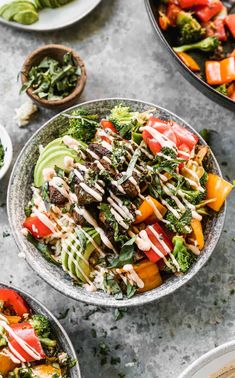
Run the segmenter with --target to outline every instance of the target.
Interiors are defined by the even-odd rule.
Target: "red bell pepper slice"
[[[29,362],[42,359],[45,358],[45,355],[38,337],[35,332],[35,331],[32,326],[28,323],[26,322],[22,322],[24,323],[13,324],[10,326],[14,333],[30,346],[35,351],[38,356],[38,358],[37,359],[32,356],[26,351],[25,350],[12,335],[9,335],[9,342],[11,343],[12,349],[11,351],[14,355],[14,351],[13,348],[24,358],[26,362]]]
[[[108,129],[112,131],[114,133],[118,134],[118,130],[115,127],[111,121],[103,119],[102,121],[101,119],[101,125],[103,129]]]
[[[11,309],[9,310],[14,310],[15,314],[22,317],[25,314],[30,312],[30,310],[25,301],[17,292],[11,289],[4,288],[0,288],[0,301],[4,301],[4,307]]]
[[[209,0],[179,0],[179,4],[182,9],[187,9],[192,8],[196,6],[203,5],[207,5],[209,4]]]
[[[198,142],[198,140],[199,140],[197,136],[187,129],[185,127],[181,126],[174,122],[172,126],[172,129],[176,137],[177,141],[177,147],[180,149],[179,147],[182,145],[187,145],[190,151],[191,151]]]
[[[235,37],[235,14],[231,14],[227,16],[225,20],[226,24],[229,29],[229,30],[232,35],[234,39]]]
[[[218,38],[221,41],[225,41],[227,40],[227,36],[225,28],[225,20],[223,19],[219,19],[219,18],[214,20],[214,25],[215,29],[214,36]]]
[[[219,0],[210,0],[208,5],[203,6],[199,6],[195,8],[195,14],[201,21],[205,23],[207,22],[215,16],[223,9],[223,5],[221,1]]]
[[[173,3],[168,3],[166,12],[166,16],[169,21],[170,25],[172,26],[176,26],[176,20],[178,15],[181,10],[181,8],[177,5]]]
[[[23,227],[27,228],[34,237],[39,238],[46,237],[53,233],[52,232],[37,216],[31,216],[27,218],[26,218],[23,224]]]
[[[148,122],[147,125],[153,128],[159,132],[159,133],[163,134],[171,141],[176,144],[177,141],[174,133],[172,130],[171,124],[167,121],[165,121],[155,117],[151,117]],[[142,134],[142,136],[149,148],[154,155],[161,151],[162,147],[160,143],[158,141],[154,140],[153,136],[146,130],[144,130]]]
[[[159,237],[167,246],[172,252],[173,248],[173,245],[171,241],[166,234],[162,228],[158,223],[155,223],[155,224],[146,228],[146,232],[148,236],[148,237],[154,246],[165,256],[169,253],[168,252],[165,247],[161,244],[157,237],[153,234],[150,228],[152,226],[159,236]],[[161,259],[161,257],[155,252],[153,248],[150,248],[150,250],[144,252],[148,258],[151,262],[155,263]]]
[[[184,160],[188,160],[190,157],[190,153],[191,151],[189,147],[186,143],[181,144],[178,148],[178,157],[184,159]],[[181,168],[180,166],[179,168]]]

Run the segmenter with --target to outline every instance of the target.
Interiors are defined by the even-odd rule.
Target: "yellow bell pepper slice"
[[[12,316],[4,315],[4,316],[7,320],[9,324],[16,324],[20,322],[22,318],[19,316]]]
[[[41,378],[52,378],[55,376],[62,377],[61,373],[61,369],[60,368],[56,368],[50,365],[43,364],[45,365],[39,365],[34,367],[32,372]]]
[[[216,200],[206,205],[218,212],[220,210],[226,199],[226,198],[233,188],[233,185],[217,175],[212,173],[208,173],[208,179],[206,184],[207,194],[207,199],[214,199]]]
[[[158,266],[150,261],[144,260],[145,261],[141,261],[137,266],[137,264],[133,266],[133,267],[135,271],[138,275],[140,279],[144,282],[144,287],[139,289],[138,291],[141,292],[145,292],[153,289],[161,285],[162,283],[162,278],[161,278]]]
[[[138,214],[135,220],[134,224],[136,224],[140,223],[144,221],[151,216],[154,212],[154,205],[163,217],[164,216],[167,210],[159,201],[152,197],[153,196],[148,195],[144,201],[141,204],[138,210],[139,210],[141,214]]]
[[[202,250],[204,246],[204,236],[201,223],[200,221],[196,219],[192,219],[191,223],[192,231],[193,229],[193,233],[192,235],[193,239],[197,241],[197,245],[200,251],[201,250]]]
[[[10,358],[1,354],[0,355],[0,374],[4,376],[3,377],[7,376],[9,372],[11,372],[16,366],[11,360]]]

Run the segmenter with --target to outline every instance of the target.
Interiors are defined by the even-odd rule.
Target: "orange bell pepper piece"
[[[4,317],[8,320],[9,324],[16,324],[20,322],[22,318],[19,316],[12,316],[4,315]]]
[[[61,370],[60,368],[56,368],[50,365],[38,365],[33,368],[33,373],[40,377],[41,378],[50,378],[56,376],[61,377]]]
[[[156,207],[159,212],[160,212],[162,216],[164,216],[167,210],[159,201],[149,195],[148,195],[144,201],[141,204],[138,210],[139,210],[141,214],[138,214],[135,220],[134,224],[137,224],[142,222],[148,218],[154,213],[155,207]]]
[[[144,282],[144,287],[139,289],[139,292],[143,292],[151,290],[161,285],[162,283],[162,279],[160,275],[158,266],[150,261],[144,260],[137,265],[132,266],[136,272],[141,280]]]
[[[187,67],[193,71],[193,72],[200,71],[200,68],[197,62],[188,54],[184,52],[180,52],[176,54],[179,56],[179,57]]]
[[[235,57],[231,56],[228,58],[224,59],[221,61],[206,61],[205,67],[206,73],[206,79],[208,84],[213,85],[217,85],[229,83],[235,80]]]
[[[200,221],[196,219],[192,219],[191,223],[192,231],[193,229],[192,237],[197,241],[197,245],[200,250],[202,250],[204,246],[204,236],[201,223]]]
[[[208,179],[206,184],[207,194],[207,199],[214,199],[216,200],[206,205],[218,212],[220,210],[226,199],[226,198],[233,188],[233,185],[217,175],[212,173],[208,173]]]
[[[206,76],[206,80],[208,84],[213,85],[218,85],[222,84],[222,81],[220,69],[220,62],[218,61],[206,61],[205,66]]]
[[[225,83],[229,83],[235,80],[235,58],[233,57],[228,57],[230,58],[223,59],[220,63],[220,67],[222,82]]]
[[[10,358],[1,354],[0,355],[0,374],[4,376],[8,376],[6,375],[13,370],[16,366],[11,360]]]
[[[233,84],[230,84],[227,90],[228,94],[228,97],[232,99],[234,102],[235,100],[235,83],[231,83]]]

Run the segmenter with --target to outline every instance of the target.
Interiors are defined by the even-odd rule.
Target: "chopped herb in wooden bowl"
[[[21,71],[21,75],[22,85],[21,92],[26,92],[29,97],[37,104],[40,106],[56,110],[62,110],[76,104],[85,87],[86,81],[86,73],[85,64],[76,51],[63,45],[53,44],[45,45],[35,50],[30,54],[26,58]]]
[[[62,63],[50,57],[46,57],[42,60],[40,64],[31,68],[28,74],[28,80],[23,84],[21,88],[21,92],[24,92],[31,87],[33,90],[33,94],[37,95],[40,99],[55,100],[59,100],[68,96],[73,90],[77,86],[78,77],[81,76],[81,68],[76,64],[74,60],[71,52],[68,52],[64,55]]]

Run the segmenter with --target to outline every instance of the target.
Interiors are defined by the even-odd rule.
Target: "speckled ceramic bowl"
[[[187,274],[179,277],[174,276],[169,279],[161,286],[151,291],[121,301],[103,292],[88,292],[83,288],[73,285],[69,276],[61,268],[47,262],[42,256],[23,236],[21,232],[24,215],[24,207],[31,198],[31,186],[33,179],[33,174],[34,166],[38,157],[38,146],[41,144],[45,145],[55,138],[68,127],[68,120],[60,114],[54,117],[42,126],[31,138],[27,143],[16,161],[10,180],[8,190],[8,212],[9,220],[15,240],[21,252],[24,252],[27,261],[30,265],[43,279],[65,295],[77,300],[96,305],[115,307],[132,306],[140,305],[157,300],[173,292],[191,279],[201,268],[205,264],[212,253],[219,239],[223,226],[225,214],[225,207],[208,222],[205,229],[205,247],[201,255]],[[171,119],[183,125],[198,135],[202,144],[206,144],[195,130],[180,118],[166,110],[152,104],[136,100],[122,99],[104,99],[87,102],[70,108],[69,112],[81,106],[86,108],[92,112],[104,116],[116,105],[120,103],[130,106],[133,111],[143,111],[155,107],[155,115],[165,119]],[[220,175],[221,171],[213,154],[211,154],[210,164],[211,170]]]
[[[49,319],[52,329],[52,331],[59,343],[61,350],[65,351],[71,358],[77,360],[76,353],[72,344],[67,334],[64,329],[59,322],[51,312],[38,301],[30,295],[26,293],[22,290],[8,285],[0,282],[0,288],[9,288],[13,289],[18,292],[26,301],[29,306],[33,311],[33,312],[38,313],[44,315]],[[81,378],[80,368],[78,362],[70,371],[70,378]]]
[[[230,341],[218,347],[213,349],[205,354],[199,358],[194,362],[181,374],[180,374],[178,378],[216,378],[223,377],[225,373],[230,372],[230,378],[235,377],[235,341]]]

